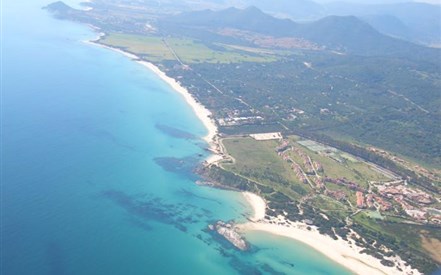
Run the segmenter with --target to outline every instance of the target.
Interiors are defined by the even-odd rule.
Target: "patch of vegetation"
[[[304,131],[318,135],[322,134],[338,139],[345,136],[365,144],[369,144],[441,167],[441,148],[437,140],[441,139],[441,132],[438,123],[441,114],[438,107],[441,103],[441,98],[438,92],[441,88],[441,76],[435,72],[439,69],[429,64],[419,70],[432,71],[431,77],[426,79],[416,78],[408,71],[403,71],[402,67],[411,68],[423,67],[422,64],[401,59],[397,60],[376,58],[350,57],[335,57],[328,54],[305,52],[303,56],[293,56],[281,61],[264,64],[259,63],[235,64],[212,64],[202,63],[192,66],[193,72],[169,71],[172,76],[183,75],[183,85],[190,88],[197,98],[212,110],[217,118],[231,117],[262,116],[263,120],[240,123],[226,127],[221,127],[222,131],[229,134],[241,134],[252,132],[264,132],[271,125],[279,131]],[[224,93],[209,92],[214,89],[204,84],[196,72]],[[363,77],[367,70],[379,75],[368,78]],[[412,82],[405,81],[408,85],[402,84],[400,79],[411,78]],[[301,109],[304,113],[298,114],[292,109]],[[304,61],[312,65],[311,69],[304,65]],[[357,75],[352,71],[352,67],[357,67]],[[247,104],[242,104],[234,98],[239,98]],[[388,68],[377,71],[377,67]]]
[[[437,239],[441,238],[438,227],[423,225],[396,223],[392,222],[375,220],[362,213],[359,213],[353,217],[355,223],[352,228],[365,238],[369,242],[376,243],[377,247],[383,244],[390,248],[404,260],[410,263],[422,272],[427,274],[435,270],[440,263],[436,261],[431,260],[431,254],[436,251],[430,251],[423,247],[422,236],[430,236]]]
[[[220,46],[216,47],[208,47],[204,44],[189,38],[181,37],[164,37],[149,35],[141,35],[118,33],[110,33],[98,42],[112,47],[120,48],[139,56],[149,61],[154,62],[171,61],[179,59],[185,64],[202,63],[230,63],[253,62],[272,62],[278,60],[272,53],[251,53],[238,49],[224,47]]]
[[[165,45],[163,41],[160,37],[154,36],[145,36],[128,34],[118,33],[110,33],[104,37],[99,40],[99,43],[109,46],[122,49],[128,52],[130,52],[148,59],[157,62],[165,60],[173,60],[175,59],[172,53]],[[189,41],[183,41],[184,43]]]
[[[292,172],[288,164],[280,159],[274,149],[277,145],[276,141],[258,142],[251,138],[227,138],[222,141],[227,150],[234,160],[233,164],[228,163],[222,164],[223,168],[228,171],[239,174],[243,176],[275,190],[285,193],[291,194],[293,198],[299,198],[311,192],[311,188],[309,186],[299,182],[299,181]]]
[[[441,112],[439,50],[420,47],[382,35],[354,17],[343,18],[331,17],[304,25],[270,17],[253,8],[242,11],[233,9],[217,12],[202,12],[163,17],[134,4],[130,7],[121,6],[118,1],[95,2],[92,11],[75,10],[59,2],[46,7],[57,17],[91,24],[107,34],[99,43],[129,51],[157,64],[170,76],[177,79],[203,104],[211,110],[222,134],[241,134],[279,131],[314,140],[341,150],[333,159],[297,145],[295,147],[323,166],[324,172],[307,171],[309,180],[305,184],[293,171],[293,165],[275,153],[275,141],[257,142],[249,138],[224,139],[224,144],[234,161],[203,169],[202,174],[221,186],[258,193],[268,199],[271,215],[285,214],[289,220],[307,220],[318,226],[321,233],[336,238],[346,238],[350,227],[364,238],[354,241],[365,248],[363,252],[378,258],[386,265],[392,265],[385,257],[397,254],[424,273],[436,269],[439,243],[432,240],[440,240],[439,227],[412,224],[402,216],[393,216],[393,210],[388,211],[383,220],[361,212],[351,217],[355,210],[355,192],[369,188],[369,181],[382,181],[386,178],[353,155],[392,171],[411,185],[416,186],[432,194],[440,194],[441,185],[428,174],[420,174],[366,148],[372,145],[436,168],[441,167]],[[350,188],[346,185],[319,182],[327,177],[358,183]],[[309,170],[303,158],[289,151],[287,155],[303,170]],[[393,249],[393,253],[379,249],[381,244]]]
[[[339,237],[346,239],[351,228],[363,238],[355,239],[355,243],[364,248],[363,252],[382,260],[384,265],[391,265],[391,261],[386,258],[397,254],[414,267],[425,273],[434,270],[437,266],[437,255],[438,241],[441,237],[439,233],[439,227],[432,225],[415,224],[412,220],[399,215],[393,215],[389,212],[380,212],[368,210],[358,211],[356,207],[355,191],[347,187],[333,184],[327,184],[329,190],[340,190],[348,194],[347,198],[352,204],[318,193],[317,187],[312,188],[307,184],[299,182],[290,166],[291,162],[282,156],[290,155],[294,161],[301,163],[303,157],[295,156],[295,152],[303,152],[313,161],[317,161],[323,164],[323,171],[319,173],[319,177],[344,176],[354,181],[387,180],[380,172],[371,169],[369,165],[362,160],[356,159],[351,155],[346,156],[353,161],[338,162],[328,156],[314,152],[296,143],[301,139],[297,136],[291,136],[290,141],[290,146],[282,155],[278,155],[275,149],[282,143],[275,141],[257,141],[249,137],[230,137],[223,140],[223,144],[234,161],[226,161],[220,166],[211,166],[208,171],[213,170],[215,174],[233,175],[223,179],[217,177],[222,185],[224,179],[227,185],[239,187],[238,189],[256,192],[265,198],[269,204],[268,216],[284,215],[289,219],[295,221],[302,221],[307,220],[318,226],[321,233],[328,235],[335,239]],[[309,175],[310,180],[318,175]],[[382,250],[383,245],[391,250]],[[333,153],[344,154],[337,151]],[[349,218],[350,224],[346,224]]]

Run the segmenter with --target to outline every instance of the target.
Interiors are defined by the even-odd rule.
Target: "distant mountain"
[[[307,39],[328,47],[342,52],[353,53],[364,55],[380,55],[385,54],[398,53],[400,49],[409,47],[410,43],[388,37],[380,33],[371,26],[354,16],[329,16],[314,22],[302,25],[295,34],[303,37]]]
[[[172,25],[179,28],[212,29],[231,28],[253,32],[276,37],[288,37],[303,38],[323,46],[330,50],[334,50],[345,53],[349,53],[368,56],[377,55],[409,55],[417,53],[423,56],[433,54],[431,50],[408,42],[385,35],[379,32],[367,23],[353,16],[330,16],[311,23],[304,23],[300,24],[288,19],[279,19],[264,13],[254,6],[246,9],[229,8],[224,10],[216,11],[207,11],[187,12],[174,16],[163,18],[161,23],[164,28]]]
[[[47,10],[50,12],[56,17],[60,19],[66,18],[70,18],[73,15],[77,15],[82,12],[81,11],[74,9],[63,2],[62,1],[58,1],[50,4],[42,8]]]
[[[356,16],[363,19],[382,33],[396,37],[400,37],[416,43],[429,44],[441,44],[441,5],[436,5],[425,3],[406,1],[408,0],[341,0],[343,1],[311,0],[236,0],[224,2],[227,4],[242,8],[249,6],[255,6],[262,10],[278,17],[289,18],[298,22],[305,21],[317,20],[326,16],[336,15],[343,16]],[[402,24],[401,28],[396,24]],[[206,0],[210,2],[214,0]]]
[[[249,7],[245,9],[230,8],[218,11],[207,10],[182,13],[178,15],[169,17],[163,19],[161,23],[191,26],[202,26],[210,28],[232,28],[256,32],[263,34],[269,34],[275,36],[286,36],[289,32],[291,30],[297,27],[297,24],[290,20],[286,19],[279,19],[262,12],[262,11],[255,7]]]
[[[72,8],[61,1],[57,1],[57,2],[52,3],[44,7],[44,9],[46,9],[52,12],[64,12],[72,10]]]
[[[359,18],[366,22],[370,25],[384,34],[390,35],[390,36],[407,40],[411,40],[415,38],[411,36],[412,31],[403,22],[394,16],[388,15],[367,15]]]
[[[293,19],[302,19],[302,20],[318,18],[324,15],[324,7],[316,2],[309,0],[244,0],[242,5],[250,6],[254,6],[266,12],[292,18]]]
[[[363,18],[369,18],[367,22],[372,23],[380,32],[408,39],[414,42],[428,44],[441,44],[441,6],[424,3],[404,3],[388,4],[368,5],[340,2],[336,2],[324,5],[327,14],[346,16],[351,15]],[[397,19],[406,28],[396,29]],[[385,16],[394,17],[396,21],[385,20]],[[393,33],[390,29],[394,29]]]

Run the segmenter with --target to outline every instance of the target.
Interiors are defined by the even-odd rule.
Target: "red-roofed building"
[[[356,192],[357,202],[357,207],[360,208],[365,208],[364,199],[363,193],[359,191]]]

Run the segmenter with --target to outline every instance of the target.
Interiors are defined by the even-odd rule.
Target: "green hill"
[[[246,9],[229,8],[224,10],[216,11],[208,10],[182,13],[178,15],[164,18],[160,20],[160,26],[168,32],[178,32],[184,29],[211,30],[211,31],[224,28],[243,30],[276,37],[283,37],[302,38],[323,46],[327,49],[344,53],[368,56],[411,56],[431,61],[440,54],[439,50],[428,48],[382,34],[367,23],[354,16],[329,16],[313,22],[300,24],[288,19],[279,19],[264,13],[256,7],[251,7]]]

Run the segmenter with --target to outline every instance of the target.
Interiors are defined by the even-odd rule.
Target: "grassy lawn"
[[[257,141],[251,138],[229,138],[222,141],[229,154],[236,160],[234,164],[226,163],[222,165],[223,168],[254,180],[264,185],[269,186],[293,198],[298,199],[303,195],[307,194],[312,191],[309,186],[299,182],[289,165],[278,156],[274,150],[278,143],[275,141]]]
[[[341,203],[323,195],[319,195],[315,197],[309,202],[313,202],[313,205],[319,208],[324,212],[341,211],[346,211],[349,209],[345,205]]]
[[[146,36],[123,34],[111,33],[100,41],[102,43],[109,46],[123,48],[128,51],[144,57],[151,61],[174,60],[173,54],[167,48],[163,42],[160,37]]]
[[[387,222],[390,221],[396,221],[388,216],[385,222],[374,218],[370,218],[368,214],[361,212],[354,216],[353,217],[354,221],[371,230],[385,234],[395,238],[399,241],[405,242],[413,248],[423,253],[436,253],[431,248],[440,247],[437,243],[432,242],[431,246],[427,240],[433,240],[431,239],[439,240],[441,237],[441,232],[439,232],[438,228],[421,225],[407,224],[401,223],[402,220],[397,219],[396,222]]]
[[[268,188],[269,192],[263,192],[264,197],[270,201],[278,199],[273,196],[281,193],[294,201],[299,201],[318,209],[328,217],[343,219],[355,211],[344,202],[340,202],[323,194],[318,194],[307,185],[299,182],[289,164],[276,154],[275,149],[278,145],[279,141],[257,141],[249,137],[224,138],[222,142],[230,156],[234,158],[235,162],[226,162],[221,165],[224,169],[246,178],[250,179]],[[439,252],[441,235],[439,228],[423,225],[409,224],[410,221],[402,218],[372,211],[364,210],[352,217],[354,223],[360,225],[366,234],[380,243],[387,242],[396,247],[404,247],[419,257],[426,257],[429,255],[438,262],[441,256]],[[367,164],[357,161],[348,161],[340,163],[328,157],[314,152],[294,142],[297,137],[291,137],[291,145],[295,146],[300,149],[314,160],[323,164],[325,176],[336,178],[344,177],[365,186],[368,180],[385,180],[384,176],[370,168]],[[348,199],[355,205],[355,192],[344,187],[333,184],[327,184],[328,190],[342,190],[348,195]],[[291,151],[292,158],[303,166],[303,162],[296,153]],[[310,195],[307,200],[302,200],[306,195]]]
[[[381,213],[377,211],[365,211],[366,215],[373,219],[376,219],[383,220],[385,217],[381,215]]]
[[[216,50],[210,48],[203,44],[191,39],[170,37],[166,38],[167,44],[173,49],[181,60],[187,64],[208,62],[206,63],[229,63],[252,62],[270,62],[278,60],[275,56],[267,53],[247,53],[241,50],[230,48],[223,48],[218,46]],[[161,37],[157,36],[134,35],[130,34],[111,33],[99,42],[109,46],[123,48],[130,52],[141,56],[150,61],[157,62],[168,60],[175,60],[173,53],[166,45]]]
[[[225,163],[221,166],[225,169],[260,183],[265,186],[269,186],[294,198],[298,199],[313,192],[308,184],[304,184],[299,181],[287,162],[282,159],[275,151],[278,141],[257,141],[249,137],[226,138],[222,141],[230,155],[235,159],[235,163]],[[354,162],[348,161],[340,163],[326,156],[321,155],[306,148],[297,143],[298,137],[294,136],[289,138],[292,145],[299,149],[314,160],[320,162],[324,168],[324,172],[320,175],[335,178],[344,178],[357,183],[361,186],[367,188],[368,186],[368,181],[385,180],[384,176],[373,170],[366,164],[362,162]],[[346,193],[348,199],[355,205],[356,201],[355,192],[345,187],[336,185],[331,183],[326,183],[327,188],[331,190],[340,190]],[[322,199],[313,200],[315,205],[320,208],[328,208],[334,210],[345,206],[339,202],[335,201],[333,205],[328,204],[334,199],[328,198],[329,202]],[[301,157],[295,151],[288,151],[291,158],[301,166],[305,168]],[[313,175],[310,179],[314,179]]]
[[[357,183],[364,188],[368,188],[368,181],[386,181],[389,179],[377,171],[375,171],[366,164],[358,161],[354,158],[355,161],[347,160],[341,164],[335,160],[323,155],[321,155],[302,146],[296,142],[300,139],[297,137],[289,137],[293,145],[311,157],[311,159],[317,161],[321,163],[324,169],[324,175],[331,178],[345,178],[349,180]],[[295,161],[299,163],[303,168],[303,162],[299,156],[294,152],[292,152],[291,155]],[[339,151],[336,155],[342,155],[343,157],[351,159],[353,157],[346,153],[343,153]]]
[[[269,141],[259,142],[247,137],[248,138],[229,138],[223,140],[223,145],[227,148],[228,152],[236,161],[235,166],[240,169],[255,169],[264,170],[270,167],[273,172],[276,173],[286,175],[290,174],[274,150],[277,145],[276,141]]]

